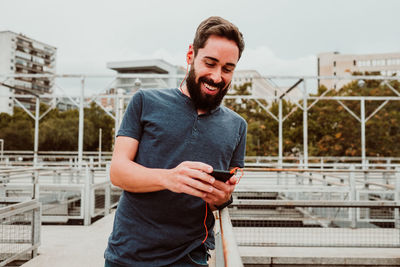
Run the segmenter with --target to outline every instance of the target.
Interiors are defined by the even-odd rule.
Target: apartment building
[[[57,48],[39,41],[30,38],[24,35],[9,31],[0,31],[0,73],[4,75],[13,74],[55,74],[56,70],[56,54]],[[54,78],[38,78],[16,77],[7,79],[1,81],[3,85],[0,84],[0,112],[13,113],[14,101],[10,98],[12,94],[20,95],[33,94],[40,95],[53,93]],[[20,98],[16,97],[28,110],[35,110],[35,98]]]
[[[377,72],[381,75],[387,76],[400,75],[400,53],[365,54],[341,54],[337,52],[318,53],[318,60],[317,64],[319,76],[334,76],[343,77],[350,76],[355,72]],[[332,88],[339,90],[344,85],[350,82],[352,78],[339,80],[325,79],[319,80],[319,85],[325,85],[328,89]]]

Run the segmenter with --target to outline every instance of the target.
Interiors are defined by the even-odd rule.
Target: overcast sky
[[[185,53],[194,36],[195,29],[202,20],[213,15],[222,16],[237,25],[244,35],[246,47],[237,69],[254,69],[265,75],[316,75],[316,55],[321,52],[336,51],[346,54],[400,52],[400,0],[279,0],[274,1],[258,0],[204,0],[200,1],[178,0],[125,0],[102,1],[98,0],[34,0],[0,0],[0,30],[10,30],[57,47],[57,73],[66,73],[109,74],[114,72],[106,69],[106,62],[113,61],[155,58],[161,58],[177,65],[185,66]]]

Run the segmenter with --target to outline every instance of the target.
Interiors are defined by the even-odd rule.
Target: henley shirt
[[[125,136],[133,138],[139,141],[139,146],[134,162],[149,168],[172,169],[184,161],[199,161],[211,165],[214,169],[227,170],[231,167],[243,167],[245,150],[247,124],[243,118],[228,108],[220,106],[206,114],[199,115],[191,99],[176,88],[155,90],[151,89],[139,90],[131,99],[118,132],[118,136]],[[146,193],[135,193],[123,191],[116,211],[113,228],[105,254],[107,260],[126,266],[165,266],[178,260],[200,245],[205,237],[206,232],[204,227],[205,203],[201,198],[182,193],[176,193],[166,190]],[[214,234],[212,230],[215,220],[210,208],[208,208],[207,220],[208,236],[205,244],[207,248],[214,249]]]

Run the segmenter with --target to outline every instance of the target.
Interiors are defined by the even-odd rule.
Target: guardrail
[[[321,170],[305,169],[301,170],[287,169],[261,169],[247,168],[244,176],[234,192],[234,201],[229,210],[239,246],[346,246],[369,247],[400,247],[400,170],[357,170],[353,168],[349,170]]]
[[[235,238],[231,221],[227,207],[226,208],[214,213],[216,217],[215,234],[215,259],[210,264],[211,267],[218,267],[222,266],[233,267],[242,267],[243,265]]]
[[[41,204],[36,200],[32,200],[19,203],[13,203],[1,198],[0,203],[0,266],[5,266],[10,263],[17,260],[28,260],[36,256],[38,248],[40,244],[41,222],[40,218]]]
[[[90,225],[92,218],[99,216],[109,214],[110,210],[116,206],[118,202],[121,190],[111,184],[108,175],[108,167],[104,168],[95,168],[87,166],[83,169],[77,168],[60,168],[52,167],[30,168],[15,168],[7,170],[0,170],[0,197],[5,197],[19,201],[29,199],[38,199],[42,204],[42,220],[45,222],[66,222],[69,220],[83,220],[85,225]]]

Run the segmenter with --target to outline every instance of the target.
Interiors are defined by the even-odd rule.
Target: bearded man
[[[185,85],[179,88],[154,90],[139,90],[132,98],[127,108],[117,136],[110,169],[111,183],[123,189],[115,216],[114,224],[105,253],[105,266],[113,267],[126,266],[206,266],[209,256],[208,251],[214,248],[214,237],[212,229],[215,222],[212,211],[226,207],[232,200],[231,196],[238,178],[233,176],[225,183],[217,180],[210,175],[213,169],[228,170],[235,167],[244,167],[244,160],[247,124],[244,119],[229,109],[220,105],[230,86],[235,68],[244,48],[244,41],[241,33],[235,25],[221,17],[210,17],[199,25],[194,40],[187,53],[187,63],[191,66]]]

